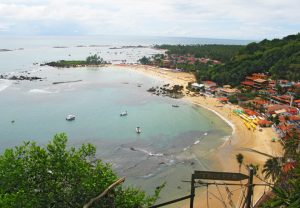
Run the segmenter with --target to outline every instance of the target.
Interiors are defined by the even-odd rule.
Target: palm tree
[[[236,155],[236,159],[239,164],[239,172],[241,172],[241,167],[243,163],[244,156],[240,153]]]
[[[275,157],[267,160],[263,167],[262,173],[265,174],[265,179],[267,179],[271,178],[272,181],[276,181],[281,173],[281,169],[280,158],[276,157]]]

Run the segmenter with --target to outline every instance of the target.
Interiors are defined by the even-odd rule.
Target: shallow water
[[[112,164],[113,169],[120,175],[127,177],[126,184],[135,185],[152,193],[157,185],[167,181],[167,185],[162,194],[163,201],[182,196],[189,191],[189,184],[184,183],[180,180],[188,180],[195,169],[209,169],[215,163],[206,156],[222,144],[232,131],[228,125],[213,113],[181,100],[177,100],[166,97],[159,97],[145,91],[151,87],[165,84],[165,81],[133,71],[114,67],[92,68],[60,69],[44,66],[32,65],[33,61],[40,62],[47,60],[55,60],[67,58],[72,59],[82,58],[95,50],[111,59],[125,59],[134,62],[141,56],[150,54],[156,51],[149,48],[120,50],[116,55],[108,46],[95,48],[67,48],[61,49],[40,47],[9,52],[0,53],[1,62],[0,71],[10,74],[37,76],[45,78],[41,81],[14,81],[0,80],[0,152],[6,148],[21,144],[22,140],[33,140],[42,145],[46,144],[57,132],[64,132],[68,134],[70,145],[79,145],[86,141],[96,145],[98,157]],[[64,118],[69,114],[76,114],[76,120],[68,123]],[[52,85],[52,82],[82,80],[81,82]],[[142,133],[137,135],[135,131],[136,126],[141,126]],[[120,118],[120,113],[127,109],[128,115]],[[19,61],[15,63],[11,61],[14,56]],[[174,108],[171,104],[178,104],[180,108]]]

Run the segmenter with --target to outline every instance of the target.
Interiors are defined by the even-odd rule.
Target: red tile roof
[[[226,101],[226,102],[230,99],[226,98],[218,98],[219,101]]]
[[[268,101],[264,100],[253,100],[254,103],[260,105],[268,104]]]
[[[292,161],[294,162],[288,162],[283,165],[283,172],[287,173],[288,171],[295,168],[296,164],[296,162]]]
[[[271,121],[265,120],[259,120],[258,123],[260,125],[270,125],[273,123]]]
[[[294,116],[289,116],[289,120],[292,121],[300,121],[300,117],[298,116],[292,115]]]
[[[247,115],[251,116],[254,115],[258,115],[258,113],[249,109],[244,109],[244,111]]]
[[[248,81],[244,81],[240,83],[244,85],[253,86],[254,84],[254,82]]]

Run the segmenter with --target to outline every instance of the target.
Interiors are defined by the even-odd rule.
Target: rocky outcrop
[[[19,76],[15,75],[11,76],[5,75],[0,75],[0,79],[15,80],[27,80],[29,81],[42,80],[43,78],[35,76],[29,76],[21,75]]]

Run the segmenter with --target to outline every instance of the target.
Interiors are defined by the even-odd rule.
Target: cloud
[[[299,32],[300,20],[300,14],[297,9],[298,0],[266,0],[262,1],[256,0],[212,0],[208,1],[190,0],[116,0],[109,1],[102,0],[2,0],[0,4],[0,34],[11,34],[22,35],[22,30],[19,28],[26,28],[26,33],[39,34],[47,35],[52,33],[71,34],[93,34],[143,35],[176,36],[253,39],[281,37],[291,33],[295,33]]]

